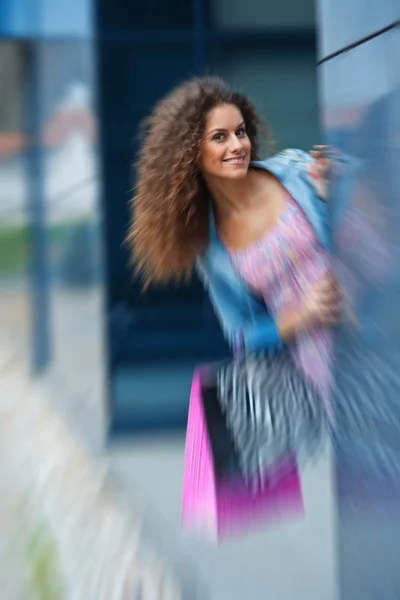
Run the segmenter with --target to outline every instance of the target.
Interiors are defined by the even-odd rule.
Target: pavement
[[[55,293],[52,297],[52,330],[56,333],[52,364],[40,377],[32,378],[29,369],[29,306],[22,286],[13,290],[1,290],[2,332],[0,347],[0,463],[2,467],[0,511],[0,596],[6,600],[30,600],[35,597],[47,597],[55,600],[179,600],[183,598],[182,585],[160,550],[145,533],[138,503],[130,498],[128,502],[121,485],[110,469],[109,458],[104,446],[104,420],[101,320],[96,318],[101,310],[101,298],[95,290],[84,295]]]
[[[306,514],[261,526],[255,530],[222,543],[218,546],[198,537],[190,536],[181,530],[180,515],[184,446],[184,437],[180,435],[172,437],[156,438],[116,445],[110,450],[110,468],[119,478],[128,498],[139,504],[146,532],[156,540],[163,553],[174,557],[175,562],[183,559],[194,568],[197,590],[201,590],[207,600],[240,600],[244,598],[276,600],[334,600],[338,597],[335,533],[336,519],[332,487],[332,461],[329,447],[316,464],[304,470],[302,481]]]
[[[332,488],[332,463],[329,447],[319,461],[305,470],[302,479],[306,514],[269,524],[217,546],[181,531],[180,515],[184,446],[184,435],[143,437],[104,446],[104,433],[107,420],[104,397],[104,346],[101,315],[103,300],[98,289],[84,292],[53,291],[51,305],[53,344],[53,363],[45,376],[34,382],[29,376],[27,357],[29,346],[29,306],[22,290],[1,294],[1,307],[5,322],[1,357],[2,371],[0,400],[1,422],[8,433],[1,441],[1,462],[7,465],[11,478],[7,485],[23,498],[32,493],[29,528],[45,515],[55,531],[63,568],[68,574],[69,598],[79,600],[151,600],[155,599],[220,600],[267,599],[272,600],[331,600],[337,599],[336,519]],[[7,536],[7,526],[19,520],[4,516],[10,508],[3,502],[0,508],[0,527]],[[14,594],[4,600],[25,600],[25,596]],[[15,562],[14,572],[22,574],[25,570]],[[9,551],[6,561],[1,561],[3,568],[12,559]],[[80,539],[86,521],[85,543]],[[66,497],[67,503],[56,500]]]

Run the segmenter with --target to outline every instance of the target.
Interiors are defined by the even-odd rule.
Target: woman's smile
[[[224,159],[223,162],[227,162],[226,163],[238,166],[242,166],[245,165],[246,161],[246,157],[244,154],[242,155],[230,158]]]

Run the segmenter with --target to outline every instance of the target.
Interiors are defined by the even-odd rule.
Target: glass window
[[[99,48],[101,99],[103,115],[103,133],[106,137],[107,147],[119,150],[128,148],[131,153],[137,150],[138,123],[149,113],[156,102],[176,85],[193,74],[193,48],[191,43],[148,44],[124,44],[102,43]]]
[[[7,82],[7,85],[3,85],[0,94],[0,131],[3,135],[6,132],[21,132],[23,128],[23,114],[22,110],[24,97],[23,98],[22,90],[24,55],[22,45],[8,42],[0,42],[0,71],[2,76],[2,80]]]
[[[93,29],[92,6],[92,0],[55,0],[41,0],[38,3],[41,16],[40,31],[43,36],[64,36],[91,37]]]
[[[26,37],[69,36],[88,37],[92,32],[92,16],[91,12],[92,4],[91,0],[48,0],[3,0],[0,4],[0,32],[6,35]]]
[[[105,30],[118,30],[125,31],[157,29],[161,30],[191,28],[192,24],[192,2],[189,0],[175,0],[171,3],[164,0],[133,0],[129,1],[117,0],[111,2],[108,0],[98,0],[97,7],[97,24],[100,31]]]
[[[3,80],[8,84],[2,86],[0,94],[0,187],[2,191],[0,206],[0,276],[10,276],[14,277],[26,274],[28,255],[27,243],[26,210],[26,185],[24,155],[26,144],[26,135],[24,110],[25,96],[24,76],[25,66],[25,56],[23,44],[0,42],[0,70]]]
[[[24,107],[25,99],[26,62],[25,47],[20,43],[0,41],[0,70],[4,84],[0,91],[0,188],[1,192],[0,207],[0,293],[1,315],[1,333],[5,348],[25,363],[29,363],[32,344],[31,329],[32,321],[28,298],[29,280],[29,263],[30,251],[28,233],[27,199],[29,187],[26,180],[26,167],[25,160],[26,138]]]
[[[138,282],[132,281],[132,273],[127,269],[128,253],[122,245],[129,220],[128,203],[131,193],[134,175],[131,165],[138,148],[138,127],[143,118],[147,116],[154,104],[177,84],[192,75],[193,59],[192,45],[188,43],[150,46],[122,45],[103,44],[101,58],[101,98],[104,150],[105,198],[113,199],[111,203],[106,202],[106,224],[108,240],[108,260],[111,310],[124,304],[126,310],[134,315],[135,331],[131,336],[130,346],[137,345],[138,351],[144,352],[144,346],[149,344],[151,331],[155,334],[154,345],[160,347],[160,340],[155,339],[161,335],[172,336],[180,331],[183,337],[181,342],[176,340],[176,350],[178,354],[187,351],[187,339],[194,330],[201,331],[202,319],[203,290],[196,278],[188,287],[170,287],[151,290],[143,297]],[[158,74],[149,78],[148,73]]]

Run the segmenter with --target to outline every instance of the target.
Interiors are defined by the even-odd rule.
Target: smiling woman
[[[203,174],[208,171],[211,178],[230,173],[234,179],[245,177],[251,160],[258,158],[258,135],[263,124],[251,103],[242,95],[232,91],[218,78],[202,78],[192,80],[177,88],[158,104],[146,123],[145,140],[139,155],[137,190],[132,203],[132,221],[127,240],[132,250],[133,261],[138,272],[142,274],[145,286],[152,282],[164,283],[190,277],[197,259],[207,247],[209,240],[209,191]],[[238,147],[245,148],[245,164],[239,166],[221,162],[227,158],[237,158]]]
[[[280,154],[266,161],[257,160],[261,121],[254,108],[245,96],[233,91],[219,78],[199,78],[182,84],[159,103],[148,120],[146,135],[139,157],[137,194],[132,201],[132,221],[128,237],[134,264],[143,277],[145,286],[189,277],[196,265],[208,290],[229,342],[246,333],[249,323],[257,321],[255,313],[260,312],[261,306],[252,307],[254,291],[264,305],[264,320],[246,340],[246,344],[261,349],[298,339],[301,332],[314,330],[337,321],[338,293],[326,267],[324,221],[319,200],[310,181],[309,168],[312,158],[304,152],[294,150]],[[274,261],[264,260],[262,282],[251,281],[241,272],[240,277],[245,280],[246,292],[230,298],[238,274],[231,273],[234,252],[244,250],[259,242],[268,248],[267,237],[283,220],[290,229],[290,256],[281,257],[281,250],[277,247]],[[291,274],[298,281],[289,294],[289,298],[271,301],[264,285],[270,274],[279,269],[280,260],[287,266],[293,262]],[[225,263],[223,282],[216,274],[219,263]],[[289,171],[295,186],[287,184],[284,177]],[[289,242],[282,238],[285,247]]]
[[[214,177],[241,178],[246,175],[250,160],[251,150],[251,143],[247,135],[246,127],[239,109],[234,105],[224,104],[214,108],[207,117],[204,135],[201,145],[201,158],[200,162],[203,173],[207,173],[208,178]]]
[[[210,497],[203,497],[203,491],[219,485],[219,475],[236,485],[239,481],[262,487],[268,497],[269,483],[287,485],[281,477],[284,471],[298,487],[297,465],[292,459],[316,448],[323,432],[329,406],[330,372],[330,343],[329,326],[338,321],[339,294],[330,272],[324,202],[317,196],[309,168],[314,159],[301,150],[289,150],[263,161],[258,159],[259,118],[252,105],[243,95],[233,92],[218,78],[205,78],[187,82],[167,96],[155,109],[148,122],[148,132],[140,153],[137,193],[132,203],[132,224],[129,237],[135,261],[147,284],[189,276],[195,266],[205,286],[232,350],[244,359],[200,376],[190,400],[184,486],[184,515],[198,516],[199,507],[211,506]],[[233,447],[224,448],[224,460],[215,452],[210,460],[208,447],[224,447],[223,434],[214,427],[219,415],[204,417],[211,387],[211,406],[219,407]],[[217,489],[221,505],[232,506],[222,488]],[[216,473],[220,457],[227,471]],[[246,509],[254,505],[252,496]]]

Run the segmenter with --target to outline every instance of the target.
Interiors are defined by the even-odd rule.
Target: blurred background
[[[138,126],[158,99],[186,77],[207,73],[219,74],[250,96],[273,129],[278,149],[296,146],[307,148],[319,141],[315,59],[315,18],[313,1],[269,3],[191,0],[132,2],[100,0],[96,2],[26,2],[3,2],[0,25],[2,36],[0,51],[3,79],[8,83],[1,95],[1,181],[6,193],[2,195],[1,272],[18,292],[18,304],[25,298],[25,333],[30,329],[29,360],[35,373],[44,369],[62,353],[85,352],[82,346],[97,319],[104,322],[107,380],[107,408],[112,430],[167,428],[185,425],[188,390],[194,363],[225,353],[225,346],[204,293],[196,278],[188,288],[153,290],[144,297],[127,266],[128,256],[122,245],[128,224],[128,202],[134,182],[133,162],[138,146]],[[98,295],[105,299],[99,314],[91,310]],[[25,295],[29,288],[32,293],[28,301]]]
[[[379,273],[398,247],[395,204],[398,189],[399,95],[400,9],[396,0],[366,3],[362,0],[279,0],[171,0],[2,0],[0,9],[0,275],[2,455],[5,459],[4,489],[11,491],[0,515],[8,536],[19,549],[35,538],[39,554],[25,563],[29,582],[41,565],[64,581],[64,596],[53,590],[48,598],[151,598],[152,585],[163,586],[159,559],[145,558],[140,577],[133,574],[144,541],[137,542],[136,513],[149,513],[148,535],[163,557],[177,556],[173,570],[181,581],[183,555],[199,568],[213,598],[269,597],[279,600],[334,598],[365,599],[348,580],[337,585],[340,559],[335,542],[338,504],[330,456],[306,475],[305,489],[308,518],[264,533],[217,552],[197,544],[182,547],[179,530],[180,491],[185,427],[193,366],[228,354],[210,305],[196,277],[188,287],[155,289],[143,296],[128,267],[128,255],[123,243],[128,224],[128,205],[134,183],[139,123],[169,89],[192,75],[218,74],[251,98],[274,132],[276,150],[294,146],[306,150],[321,142],[332,144],[342,153],[363,161],[362,175],[342,173],[332,199],[334,224],[336,198],[347,205],[350,224],[365,215],[377,238],[334,226],[334,243],[340,273],[364,318],[356,346],[371,343],[376,353],[382,352],[382,338],[389,357],[398,343],[397,276],[385,280],[378,293],[373,277],[363,278],[365,257],[383,257],[373,273]],[[88,522],[90,557],[65,524],[73,516]],[[370,355],[349,374],[338,360],[335,376],[348,382],[348,394],[372,360]],[[365,451],[347,437],[336,444],[357,471]],[[117,501],[104,496],[105,472],[117,478]],[[110,514],[115,540],[104,530],[103,543],[96,543],[101,522]],[[7,567],[7,581],[22,579],[18,560]],[[354,347],[344,333],[339,333],[336,343],[338,349]],[[20,591],[11,584],[3,600],[20,600]],[[45,562],[54,545],[59,551],[59,566]],[[112,544],[120,556],[112,561],[105,551]],[[397,378],[387,394],[396,405]],[[79,567],[85,559],[90,566],[84,575]],[[82,464],[87,464],[87,475],[77,475]],[[390,372],[398,372],[400,361],[394,361]],[[380,399],[383,390],[377,385],[374,394]],[[117,574],[122,591],[115,592]],[[365,558],[363,578],[370,563]]]

